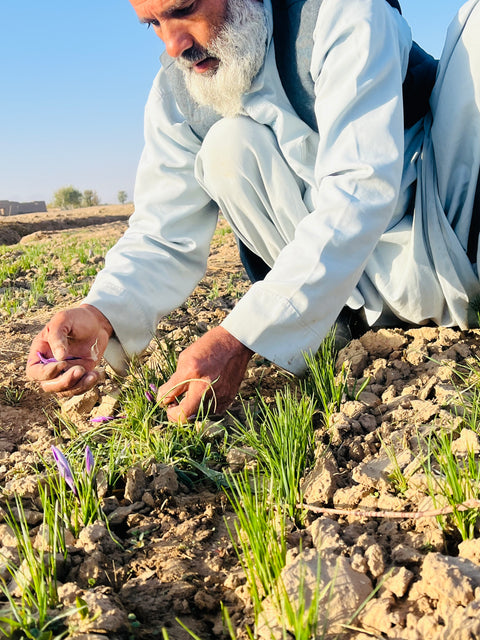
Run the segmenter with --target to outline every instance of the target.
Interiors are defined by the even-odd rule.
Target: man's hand
[[[243,379],[245,371],[253,351],[246,347],[222,327],[217,327],[212,329],[180,354],[176,371],[169,381],[160,387],[157,394],[158,403],[167,408],[167,416],[169,420],[182,423],[195,416],[203,403],[207,408],[207,402],[211,402],[211,413],[221,413],[226,410],[233,400]]]
[[[33,340],[27,363],[26,372],[28,378],[39,382],[44,391],[57,394],[63,397],[69,397],[83,393],[94,386],[99,380],[99,372],[94,370],[101,359],[113,330],[108,320],[99,310],[90,305],[82,305],[76,308],[70,309],[57,313]]]

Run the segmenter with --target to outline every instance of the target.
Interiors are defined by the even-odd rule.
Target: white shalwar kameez
[[[272,268],[265,280],[255,283],[222,323],[224,328],[253,350],[290,371],[300,374],[304,368],[304,353],[316,350],[344,305],[364,309],[369,324],[382,323],[389,314],[410,323],[468,326],[472,301],[480,292],[476,263],[471,265],[466,253],[474,195],[480,164],[480,1],[471,0],[463,6],[450,27],[431,100],[431,114],[404,132],[401,90],[412,39],[409,28],[399,13],[381,0],[324,0],[317,19],[310,71],[315,85],[318,134],[301,121],[290,105],[279,80],[271,37],[263,67],[243,101],[244,115],[215,123],[202,142],[185,122],[161,69],[155,81],[146,107],[145,146],[138,170],[134,212],[127,233],[107,255],[106,264],[85,302],[98,307],[116,330],[105,355],[114,368],[121,369],[122,359],[145,349],[161,317],[183,302],[204,274],[219,206],[239,238]],[[272,12],[268,0],[264,1],[269,18]]]

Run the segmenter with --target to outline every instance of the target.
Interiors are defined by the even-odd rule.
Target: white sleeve
[[[397,201],[402,173],[404,129],[403,125],[402,80],[405,74],[411,40],[410,31],[399,15],[382,0],[324,0],[318,15],[310,71],[315,84],[315,110],[319,133],[319,144],[316,156],[312,211],[297,226],[294,238],[281,252],[267,278],[253,286],[224,321],[223,326],[245,344],[272,361],[295,373],[301,373],[305,368],[303,353],[316,350],[354,289],[377,242],[389,223]]]
[[[116,333],[107,350],[106,357],[117,370],[122,369],[122,356],[140,353],[148,344],[156,329],[159,319],[184,301],[205,273],[210,243],[217,221],[218,208],[194,178],[194,161],[201,144],[179,111],[161,70],[149,95],[145,113],[145,146],[138,168],[135,191],[135,210],[125,234],[106,256],[105,268],[99,273],[89,294],[84,302],[97,307],[109,320]]]

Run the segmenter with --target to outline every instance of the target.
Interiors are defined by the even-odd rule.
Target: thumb
[[[64,360],[69,354],[69,348],[68,336],[71,329],[63,323],[59,324],[52,322],[49,326],[47,340],[53,355],[58,361]]]

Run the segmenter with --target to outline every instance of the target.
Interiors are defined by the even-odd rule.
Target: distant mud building
[[[24,202],[22,203],[5,200],[0,200],[0,216],[9,216],[27,213],[42,212],[46,212],[47,210],[45,201]]]

